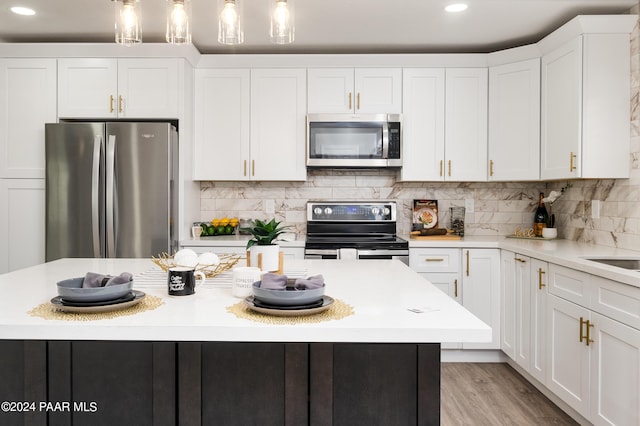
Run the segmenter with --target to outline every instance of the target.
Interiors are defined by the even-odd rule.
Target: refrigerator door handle
[[[115,135],[108,135],[107,143],[106,164],[106,242],[106,257],[112,258],[115,257],[115,229],[114,222],[115,200],[114,196],[115,176],[115,147],[116,139]]]
[[[99,198],[100,190],[100,170],[101,150],[103,139],[101,135],[96,135],[94,138],[92,170],[91,197],[92,219],[93,251],[95,257],[101,257],[100,224],[99,208],[100,208]]]

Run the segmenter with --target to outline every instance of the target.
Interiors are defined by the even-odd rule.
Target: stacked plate
[[[63,280],[57,283],[58,296],[50,300],[57,309],[68,312],[105,312],[123,309],[138,303],[144,298],[145,293],[133,289],[133,281],[101,287],[83,287],[84,277]]]
[[[296,289],[288,283],[293,283],[294,279],[289,279],[285,289],[266,289],[260,287],[261,281],[253,283],[253,291],[254,295],[246,298],[245,303],[249,308],[255,311],[272,315],[283,316],[298,316],[315,314],[323,311],[329,308],[334,301],[331,297],[324,295],[325,290],[325,286],[311,289]]]

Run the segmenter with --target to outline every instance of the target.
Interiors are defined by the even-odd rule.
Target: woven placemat
[[[326,310],[316,314],[304,316],[276,316],[254,311],[252,310],[242,301],[226,308],[228,312],[236,315],[236,317],[262,323],[278,325],[290,325],[310,323],[315,323],[334,320],[339,320],[354,314],[354,308],[338,299],[334,299],[334,303]]]
[[[125,309],[107,312],[81,313],[60,311],[55,306],[50,303],[43,303],[37,306],[28,312],[29,315],[43,318],[47,320],[87,321],[104,320],[133,315],[143,312],[156,309],[164,304],[161,298],[146,294],[144,298],[138,303]]]

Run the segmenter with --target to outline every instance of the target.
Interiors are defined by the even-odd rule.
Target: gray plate
[[[58,294],[63,300],[78,302],[97,302],[106,301],[119,298],[129,293],[132,289],[133,281],[126,283],[113,285],[104,287],[82,288],[84,277],[63,280],[57,283]]]
[[[263,289],[259,287],[261,281],[253,282],[253,292],[255,297],[260,300],[269,305],[284,306],[303,305],[312,303],[321,299],[325,291],[325,286],[319,288],[303,290],[281,290]]]

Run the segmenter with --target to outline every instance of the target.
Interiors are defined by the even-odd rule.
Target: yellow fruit
[[[218,227],[220,224],[220,220],[214,218],[211,222],[211,223],[214,227]]]
[[[229,224],[229,219],[226,217],[225,217],[220,220],[220,224],[221,226],[225,226]]]

